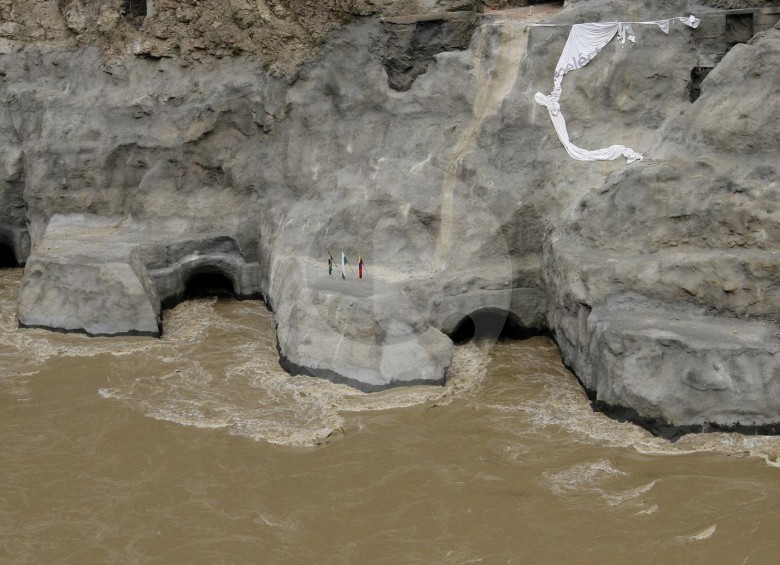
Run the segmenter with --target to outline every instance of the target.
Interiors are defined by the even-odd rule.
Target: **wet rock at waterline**
[[[19,299],[20,324],[101,334],[160,333],[161,306],[184,298],[191,278],[206,273],[223,277],[234,296],[265,299],[276,315],[279,353],[285,368],[374,390],[402,384],[441,383],[452,358],[451,334],[467,317],[499,312],[527,330],[552,332],[567,362],[600,402],[631,408],[640,416],[678,425],[717,424],[764,425],[780,421],[780,365],[777,361],[778,177],[777,81],[780,35],[771,10],[754,13],[751,36],[743,39],[727,14],[703,14],[701,28],[665,34],[655,26],[636,27],[637,45],[611,44],[586,67],[567,76],[562,105],[573,142],[590,149],[622,143],[646,154],[644,163],[583,163],[569,159],[534,94],[552,89],[552,73],[570,28],[527,26],[543,14],[550,23],[677,16],[700,5],[671,0],[649,7],[623,1],[578,1],[557,15],[529,10],[476,16],[458,2],[404,14],[354,5],[349,17],[329,19],[323,30],[339,27],[356,14],[368,14],[330,34],[321,49],[307,42],[305,64],[277,45],[254,43],[227,57],[210,31],[202,49],[118,51],[80,35],[77,17],[44,47],[31,36],[3,37],[0,76],[3,167],[1,224],[28,230],[32,248]],[[339,261],[343,250],[354,268],[361,255],[369,266],[367,279],[326,273],[327,250]],[[151,14],[137,32],[139,42],[161,23]],[[183,12],[175,33],[185,33],[190,24]],[[122,28],[122,41],[132,42],[134,30]],[[229,33],[244,33],[235,21]]]

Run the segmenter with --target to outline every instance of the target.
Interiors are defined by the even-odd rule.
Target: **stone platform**
[[[239,297],[260,297],[260,275],[259,264],[244,261],[234,240],[219,234],[188,235],[180,232],[153,229],[143,223],[123,222],[121,218],[70,215],[53,217],[27,263],[19,295],[17,315],[20,326],[84,332],[91,335],[112,335],[129,334],[158,336],[162,333],[161,303],[182,296],[189,278],[200,272],[213,272],[225,275],[233,284],[235,294]]]

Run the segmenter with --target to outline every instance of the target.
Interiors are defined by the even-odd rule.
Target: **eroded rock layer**
[[[276,314],[279,351],[285,368],[374,390],[404,384],[443,382],[453,354],[450,335],[469,317],[478,322],[500,313],[528,330],[553,332],[566,361],[598,401],[675,425],[723,424],[766,425],[780,422],[780,372],[778,331],[778,166],[780,154],[779,10],[768,7],[725,13],[706,3],[665,0],[650,7],[631,2],[584,0],[544,10],[476,13],[477,2],[337,2],[316,16],[306,13],[306,2],[236,4],[231,36],[198,30],[212,3],[200,1],[198,19],[177,14],[191,3],[160,1],[138,27],[124,29],[113,46],[98,20],[120,3],[60,3],[50,20],[67,22],[44,46],[28,22],[23,32],[5,25],[0,68],[2,178],[0,182],[0,244],[10,245],[18,261],[28,260],[17,310],[20,324],[103,334],[161,332],[161,305],[183,298],[194,276],[220,274],[238,297],[263,297]],[[539,17],[550,23],[646,19],[683,15],[692,11],[703,19],[698,30],[637,26],[637,45],[611,44],[588,66],[567,76],[562,103],[572,141],[588,149],[623,143],[645,154],[645,161],[585,163],[569,159],[535,93],[548,91],[569,27],[530,27]],[[321,34],[303,47],[302,31],[289,27],[292,40],[274,47],[248,37],[267,8],[269,19],[295,14],[301,30],[324,18]],[[168,49],[173,37],[202,38],[204,49]],[[23,12],[20,1],[2,4],[3,18]],[[368,265],[367,279],[355,277],[359,255]],[[346,280],[339,273],[342,250],[349,257]],[[97,22],[81,29],[76,11]],[[337,265],[330,276],[325,261],[330,251]]]

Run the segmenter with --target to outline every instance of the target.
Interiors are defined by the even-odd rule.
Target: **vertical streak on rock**
[[[450,252],[454,228],[454,191],[461,162],[466,155],[474,149],[478,133],[486,118],[498,114],[502,102],[510,93],[516,82],[522,57],[526,50],[526,40],[525,27],[504,24],[499,27],[498,43],[493,54],[490,49],[490,25],[483,25],[480,30],[474,54],[474,72],[477,82],[477,88],[471,120],[462,130],[453,149],[453,156],[445,168],[445,177],[442,185],[439,240],[436,251],[436,262],[439,268],[444,269]]]

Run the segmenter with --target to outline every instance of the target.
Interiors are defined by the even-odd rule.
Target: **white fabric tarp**
[[[626,41],[636,42],[632,24],[647,25],[657,25],[665,34],[669,32],[674,21],[679,21],[693,28],[698,27],[700,20],[692,16],[685,18],[676,18],[663,20],[642,22],[612,22],[577,24],[573,25],[569,36],[556,66],[554,77],[554,87],[549,97],[539,92],[535,96],[535,101],[540,104],[546,106],[557,134],[569,155],[573,158],[581,161],[614,160],[622,156],[626,158],[628,163],[640,160],[644,157],[632,149],[622,145],[614,145],[604,149],[588,150],[578,147],[570,141],[565,121],[560,108],[563,78],[569,72],[584,67],[597,56],[612,39],[617,35],[621,45],[625,45]]]

